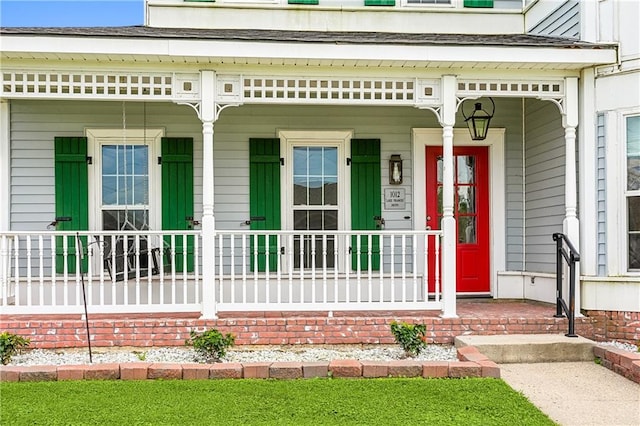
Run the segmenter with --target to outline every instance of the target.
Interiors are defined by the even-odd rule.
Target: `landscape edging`
[[[81,365],[39,366],[19,366],[4,365],[0,366],[0,382],[76,380],[113,380],[178,379],[187,380],[191,379],[248,378],[274,379],[334,377],[357,378],[406,377],[441,378],[488,377],[500,378],[499,366],[480,353],[475,347],[468,346],[458,349],[458,361],[416,361],[411,359],[390,361],[379,361],[337,360],[321,362],[265,362],[204,364],[190,363],[155,363],[143,362]]]
[[[599,364],[636,383],[640,384],[640,352],[631,352],[621,349],[596,345],[593,349],[595,359]]]

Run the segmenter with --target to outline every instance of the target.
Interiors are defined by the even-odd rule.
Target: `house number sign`
[[[404,210],[406,207],[406,193],[404,188],[384,188],[384,204],[385,210]]]

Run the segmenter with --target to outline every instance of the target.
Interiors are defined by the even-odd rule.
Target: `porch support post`
[[[565,86],[566,90],[564,103],[563,126],[565,130],[565,157],[566,161],[565,170],[565,217],[563,221],[563,232],[569,239],[575,247],[580,247],[580,224],[577,215],[577,184],[576,161],[576,128],[578,124],[579,107],[578,100],[578,77],[567,77],[565,80]],[[578,264],[575,280],[575,307],[576,315],[580,314],[580,267]]]
[[[4,99],[0,101],[0,200],[4,200],[0,209],[0,232],[10,231],[10,210],[11,208],[10,195],[10,117],[9,112],[11,107],[8,100]]]
[[[215,73],[211,71],[201,71],[201,80],[202,99],[200,107],[200,118],[203,124],[203,210],[201,223],[202,237],[202,318],[210,319],[215,318],[217,313],[215,287],[215,228],[214,205],[214,169],[213,146],[214,124],[216,116],[215,93]]]
[[[442,77],[442,91],[443,103],[441,113],[441,124],[443,128],[443,216],[441,226],[443,233],[442,262],[442,281],[443,305],[442,318],[457,318],[456,307],[456,223],[454,215],[454,172],[453,149],[453,129],[457,104],[456,91],[456,77],[448,75]]]

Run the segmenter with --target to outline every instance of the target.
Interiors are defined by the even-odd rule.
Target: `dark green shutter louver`
[[[492,0],[464,0],[464,7],[473,8],[493,8],[494,1]]]
[[[161,142],[162,193],[162,230],[185,230],[192,229],[194,199],[193,198],[193,138],[170,138],[164,137]],[[185,267],[184,257],[185,249],[182,236],[175,236],[175,271],[183,271]],[[194,270],[194,236],[188,236],[186,246],[187,259],[186,270],[190,272]],[[171,237],[165,236],[165,246],[169,247]]]
[[[379,229],[375,218],[381,216],[381,176],[380,153],[380,139],[351,139],[351,221],[353,230],[374,230]],[[380,264],[380,242],[379,237],[373,237],[371,243],[371,270],[379,270]],[[369,242],[367,237],[363,235],[360,239],[360,269],[365,270],[369,268],[368,259]],[[358,242],[355,235],[352,239],[352,267],[355,271],[358,267]]]
[[[88,176],[87,153],[87,137],[55,137],[54,142],[55,166],[55,214],[58,221],[56,229],[62,231],[88,231]],[[67,239],[67,269],[69,273],[76,273],[76,235],[67,237],[56,237],[56,270],[59,274],[64,272],[64,239]],[[86,237],[81,237],[82,244],[86,253],[87,241]],[[87,258],[83,262],[83,271],[87,272]]]
[[[280,139],[270,139],[250,138],[250,230],[281,230],[280,192]],[[279,249],[276,236],[270,236],[268,241],[269,263],[269,271],[276,271],[278,262]],[[265,236],[258,236],[258,271],[266,271],[266,262],[267,242]],[[254,239],[251,238],[251,270],[255,269],[255,252]]]
[[[364,5],[367,6],[395,6],[395,0],[365,0]]]

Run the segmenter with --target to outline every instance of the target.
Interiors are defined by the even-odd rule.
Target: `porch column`
[[[577,184],[576,161],[576,128],[578,124],[578,77],[567,77],[565,80],[565,98],[563,120],[563,126],[565,130],[565,157],[566,161],[565,170],[565,217],[563,221],[563,232],[569,239],[576,248],[580,248],[580,224],[577,215]],[[580,314],[580,268],[578,264],[575,280],[575,305],[576,315]]]
[[[456,225],[454,214],[454,172],[453,149],[453,127],[455,123],[456,103],[456,76],[442,76],[442,91],[443,103],[441,113],[441,124],[443,128],[443,216],[441,226],[443,232],[442,261],[442,279],[443,311],[441,316],[445,318],[457,317],[456,308]]]
[[[200,107],[200,117],[203,125],[203,210],[201,223],[202,237],[202,318],[212,319],[216,317],[215,272],[215,229],[214,206],[214,169],[213,146],[214,122],[216,117],[215,94],[215,73],[211,71],[202,71],[201,78],[202,101]]]

